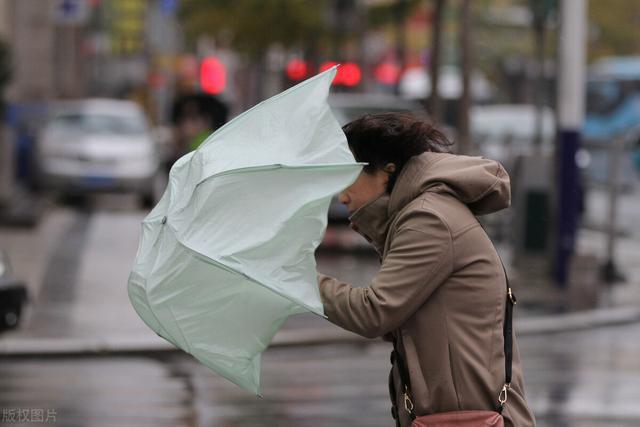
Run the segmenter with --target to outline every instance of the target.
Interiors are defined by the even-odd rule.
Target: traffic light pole
[[[565,287],[569,278],[569,264],[574,251],[577,231],[580,196],[579,172],[576,162],[576,155],[581,143],[581,133],[584,121],[587,7],[586,0],[571,0],[558,2],[560,10],[560,27],[558,57],[559,66],[557,100],[558,128],[558,139],[556,149],[557,173],[559,184],[557,195],[556,212],[557,226],[554,276],[558,286]]]

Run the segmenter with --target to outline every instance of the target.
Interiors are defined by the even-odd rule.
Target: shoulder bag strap
[[[512,377],[513,345],[513,309],[517,302],[515,295],[512,290],[507,272],[501,257],[492,241],[482,223],[478,219],[478,222],[492,244],[500,261],[504,273],[507,292],[505,308],[505,315],[503,327],[504,348],[505,362],[505,382],[498,396],[498,411],[501,413],[507,401],[508,395],[508,391],[511,385]]]
[[[513,328],[512,324],[513,320],[513,310],[514,306],[517,302],[516,298],[512,290],[504,264],[502,264],[505,276],[507,289],[507,294],[505,312],[505,316],[503,328],[504,342],[505,366],[505,383],[498,397],[499,407],[499,412],[501,412],[507,400],[508,390],[511,384],[512,376],[513,344]]]
[[[416,418],[413,403],[410,396],[410,379],[403,355],[399,351],[401,335],[401,331],[399,330],[394,334],[393,345],[394,349],[392,355],[392,360],[397,365],[401,383],[403,398],[404,409],[408,412],[412,420]],[[398,402],[394,402],[395,405]]]

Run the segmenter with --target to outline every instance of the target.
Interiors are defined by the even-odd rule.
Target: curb
[[[572,313],[537,317],[533,317],[516,322],[516,331],[519,336],[559,333],[579,331],[593,328],[613,326],[632,323],[640,321],[640,308],[634,307],[621,307],[623,308],[603,309],[595,309]]]
[[[19,338],[0,340],[0,358],[39,357],[46,358],[78,356],[146,355],[160,353],[183,352],[160,337],[149,334],[140,337],[86,338]],[[531,336],[579,331],[589,329],[640,322],[640,308],[626,307],[613,309],[597,309],[574,313],[534,317],[516,320],[516,329],[519,336]],[[276,348],[336,344],[350,344],[365,345],[381,341],[377,339],[368,339],[338,328],[327,328],[284,330],[277,333],[270,346]]]
[[[29,357],[50,358],[76,356],[104,356],[127,355],[141,355],[153,353],[183,352],[183,350],[174,346],[158,336],[151,334],[137,337],[112,337],[108,338],[96,337],[66,338],[16,338],[4,340],[0,339],[0,358]],[[322,328],[279,331],[272,341],[269,347],[287,347],[334,344],[339,343],[365,344],[375,342],[376,340],[367,339],[341,329],[333,328]]]
[[[4,226],[23,227],[31,228],[36,226],[40,220],[44,211],[46,204],[45,200],[38,196],[24,191],[18,191],[11,196],[9,201],[0,209],[0,225]]]

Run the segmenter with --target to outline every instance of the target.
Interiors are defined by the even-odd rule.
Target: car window
[[[587,83],[586,102],[587,113],[600,114],[607,114],[612,112],[624,101],[620,83],[615,81],[591,81]]]
[[[135,116],[126,116],[98,114],[64,113],[56,116],[50,121],[49,125],[50,131],[69,132],[78,132],[94,134],[110,134],[131,135],[144,133],[146,129],[144,121]]]
[[[474,137],[495,142],[500,142],[506,138],[518,140],[533,140],[536,130],[536,119],[534,110],[528,111],[505,111],[501,112],[491,111],[479,111],[477,110],[473,112],[471,119],[471,132]],[[542,135],[544,140],[552,140],[554,133],[553,117],[549,114],[543,114],[543,120]]]

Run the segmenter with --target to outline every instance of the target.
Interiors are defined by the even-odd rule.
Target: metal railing
[[[609,283],[625,280],[624,275],[620,272],[616,263],[616,253],[617,240],[620,235],[619,212],[620,198],[622,194],[634,191],[637,185],[639,176],[633,165],[633,154],[635,149],[640,149],[640,124],[629,131],[618,135],[611,140],[605,141],[583,141],[582,148],[587,152],[592,164],[586,170],[584,178],[586,188],[605,188],[607,193],[607,208],[606,223],[592,228],[605,234],[606,242],[605,263],[602,270],[602,279]]]

